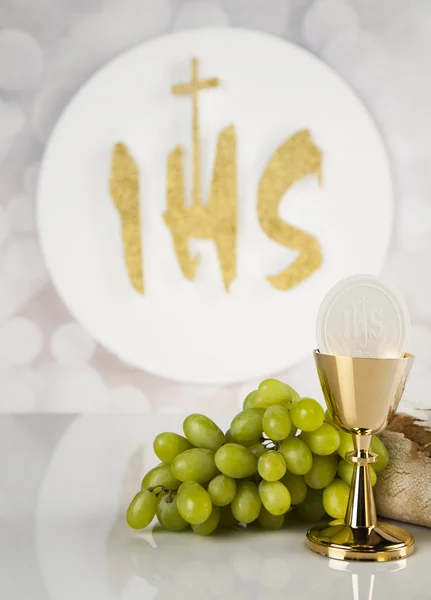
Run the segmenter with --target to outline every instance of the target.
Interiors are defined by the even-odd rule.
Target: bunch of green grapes
[[[154,450],[161,463],[148,472],[142,481],[141,489],[132,500],[127,512],[127,522],[133,529],[142,529],[149,525],[156,515],[162,527],[171,531],[181,531],[190,526],[198,535],[209,535],[218,528],[249,524],[256,521],[264,528],[273,530],[282,528],[287,513],[295,509],[300,518],[306,521],[320,521],[327,515],[333,519],[344,519],[353,471],[353,464],[343,459],[347,453],[353,451],[352,436],[338,429],[316,400],[302,397],[290,386],[275,379],[267,379],[245,398],[242,411],[232,420],[229,430],[225,433],[208,417],[198,414],[188,415],[183,424],[184,436],[170,432],[161,433],[154,440]],[[376,482],[378,472],[387,467],[388,453],[381,440],[374,436],[371,448],[379,457],[371,470],[372,484]]]

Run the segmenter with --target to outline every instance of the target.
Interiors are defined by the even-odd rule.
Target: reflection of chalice
[[[352,434],[355,450],[345,458],[355,464],[350,495],[344,525],[337,522],[316,525],[307,532],[307,545],[312,550],[335,559],[352,560],[385,561],[404,558],[410,555],[414,548],[414,539],[412,535],[398,526],[388,523],[377,522],[376,512],[371,483],[369,467],[378,457],[370,451],[372,435],[384,429],[396,410],[404,390],[407,377],[415,358],[408,353],[402,358],[369,359],[327,355],[315,350],[314,354],[320,381],[326,402],[335,424],[343,430]]]
[[[372,600],[378,592],[375,593],[376,582],[387,591],[393,581],[399,582],[399,578],[394,579],[394,574],[406,568],[406,560],[402,559],[397,561],[392,561],[387,564],[377,563],[360,564],[356,562],[341,561],[329,559],[329,572],[332,577],[341,576],[339,577],[343,582],[346,578],[350,579],[352,595],[353,600]]]

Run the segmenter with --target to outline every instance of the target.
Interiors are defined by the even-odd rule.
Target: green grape
[[[170,465],[172,474],[180,481],[193,481],[199,483],[203,483],[207,482],[214,477],[219,472],[214,461],[214,452],[208,449],[198,448],[194,448],[177,455]]]
[[[177,493],[171,493],[167,494],[163,494],[159,497],[157,505],[157,517],[162,527],[167,530],[176,532],[184,530],[188,525],[188,524],[179,513],[177,506]]]
[[[135,496],[129,506],[126,515],[126,520],[129,526],[134,529],[142,529],[148,526],[152,521],[156,513],[157,503],[157,498],[155,494],[146,490],[140,490]]]
[[[279,481],[273,482],[263,481],[262,480],[259,485],[259,495],[263,505],[270,514],[275,515],[285,514],[291,505],[291,499],[290,494],[285,485]]]
[[[255,474],[257,469],[257,458],[249,449],[239,444],[229,443],[221,447],[215,454],[215,463],[218,469],[224,474],[235,479],[249,477]]]
[[[331,413],[328,408],[324,413],[325,415],[325,422],[335,427],[336,427],[334,423],[333,418]]]
[[[260,475],[265,481],[277,481],[282,478],[286,471],[286,464],[282,455],[274,450],[270,450],[261,455],[258,461],[257,468]]]
[[[340,478],[346,483],[350,486],[352,481],[354,468],[354,464],[349,461],[344,460],[340,460],[337,469],[337,473]],[[377,476],[374,468],[370,465],[370,477],[372,486],[374,486],[377,481]]]
[[[279,530],[283,526],[285,519],[285,514],[278,515],[274,515],[268,512],[264,506],[262,506],[258,518],[259,523],[264,529],[271,530]]]
[[[200,524],[196,524],[192,525],[192,528],[195,533],[202,536],[207,536],[211,534],[215,531],[219,524],[220,518],[220,508],[217,506],[213,506],[211,513],[207,520]]]
[[[214,506],[225,506],[231,503],[236,493],[236,484],[235,480],[221,473],[220,473],[210,481],[207,490]]]
[[[323,505],[326,512],[335,519],[344,519],[346,513],[350,490],[350,485],[339,479],[334,479],[325,489],[323,493]]]
[[[259,394],[258,390],[254,390],[248,394],[245,399],[243,403],[243,410],[245,410],[251,408],[255,408],[259,406],[259,404],[263,402],[263,398]]]
[[[209,418],[201,414],[192,414],[185,419],[183,425],[184,434],[190,443],[197,447],[215,451],[225,443],[225,436],[221,429]]]
[[[234,441],[241,444],[253,444],[260,440],[262,429],[262,418],[264,410],[257,408],[251,408],[242,411],[233,418],[230,427],[230,432]]]
[[[338,459],[334,454],[330,456],[316,456],[313,460],[312,466],[309,472],[304,477],[306,483],[310,488],[317,489],[322,489],[329,485],[336,475]]]
[[[304,521],[311,522],[318,522],[322,520],[325,515],[325,510],[323,506],[323,491],[321,490],[308,489],[306,498],[296,509],[298,514]]]
[[[228,429],[225,434],[225,443],[235,443],[233,439],[232,435],[230,431],[230,429]]]
[[[292,428],[292,422],[287,407],[279,405],[274,405],[269,407],[268,407],[263,416],[262,423],[264,433],[271,439],[277,441],[285,439],[289,434]]]
[[[340,443],[337,452],[341,458],[345,459],[346,455],[347,454],[354,451],[354,446],[352,436],[351,434],[343,431],[339,430],[340,439]]]
[[[239,522],[246,523],[250,523],[257,519],[261,508],[261,501],[256,484],[250,481],[240,481],[237,485],[237,492],[231,504],[232,514]]]
[[[283,457],[286,463],[287,468],[289,472],[295,475],[304,475],[311,469],[313,460],[311,451],[306,443],[297,437],[289,437],[280,444],[279,452]]]
[[[184,520],[193,525],[201,524],[209,518],[212,510],[212,505],[210,497],[206,490],[198,483],[192,481],[188,481],[180,486],[177,496],[177,505],[178,511]]]
[[[382,441],[378,437],[374,435],[371,444],[371,451],[378,455],[377,462],[373,463],[373,467],[376,473],[377,473],[385,469],[389,461],[389,455],[387,450]]]
[[[258,392],[263,400],[263,404],[256,404],[256,406],[262,406],[267,407],[274,404],[286,404],[290,406],[292,402],[292,395],[293,389],[288,385],[276,379],[270,378],[262,381],[258,387]]]
[[[177,490],[181,483],[180,481],[175,478],[172,474],[170,469],[170,465],[162,463],[150,470],[145,476],[142,481],[141,487],[143,490],[149,488],[157,486],[163,486],[168,489],[173,490]]]
[[[219,528],[231,528],[237,526],[239,522],[235,518],[232,513],[231,505],[226,505],[228,506],[220,507],[220,515]]]
[[[306,497],[307,493],[307,486],[305,482],[304,476],[291,474],[290,472],[286,472],[286,474],[281,478],[281,482],[286,486],[290,493],[291,497],[291,501],[292,505],[297,505],[302,503]]]
[[[309,398],[302,398],[291,407],[290,415],[294,426],[303,431],[313,431],[317,429],[323,424],[324,418],[324,411],[321,405],[316,400]]]
[[[184,437],[175,433],[169,432],[158,434],[153,443],[154,451],[157,457],[164,463],[170,464],[175,457],[182,452],[193,447],[191,443]]]
[[[373,436],[371,443],[370,450],[378,455],[378,459],[373,465],[374,471],[377,473],[383,470],[387,465],[389,460],[389,456],[386,448],[381,440],[377,436]],[[339,431],[340,437],[340,444],[337,451],[340,456],[345,459],[346,455],[347,454],[354,451],[354,445],[352,435],[349,433]]]
[[[337,450],[340,443],[340,436],[337,430],[329,424],[324,423],[317,429],[310,432],[303,432],[300,437],[305,441],[313,453],[319,455],[324,456],[332,454]]]
[[[258,458],[267,451],[265,447],[262,443],[258,442],[258,443],[253,444],[250,446],[248,446],[248,449]]]
[[[291,390],[292,398],[291,404],[293,405],[301,399],[301,397],[296,390],[289,386]]]

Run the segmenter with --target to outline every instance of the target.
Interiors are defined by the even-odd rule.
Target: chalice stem
[[[370,448],[372,436],[368,434],[352,434],[355,450],[345,457],[349,460],[354,463],[354,469],[351,488],[345,520],[345,524],[351,527],[357,535],[359,543],[362,532],[365,542],[372,529],[377,525],[377,518],[370,473],[370,464],[376,461],[377,456],[370,452]]]

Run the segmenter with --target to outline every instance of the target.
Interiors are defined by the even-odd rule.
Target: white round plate
[[[398,358],[403,356],[406,351],[410,332],[410,316],[404,300],[393,288],[374,276],[368,275],[354,275],[339,282],[327,293],[319,310],[317,321],[317,339],[319,351],[328,354],[364,358]]]
[[[77,94],[60,118],[48,146],[42,168],[38,194],[38,220],[42,246],[54,284],[67,307],[101,344],[125,361],[148,372],[174,380],[201,383],[226,383],[254,379],[282,370],[309,355],[315,344],[315,323],[320,302],[327,290],[340,279],[357,272],[379,273],[387,250],[392,225],[393,199],[390,169],[382,141],[370,116],[350,88],[322,62],[300,48],[265,34],[238,29],[191,30],[160,38],[131,50],[101,69]],[[162,215],[166,207],[166,156],[180,143],[186,150],[186,180],[191,180],[191,98],[171,95],[171,84],[190,80],[190,58],[199,57],[201,78],[220,77],[220,87],[200,92],[200,108],[203,197],[207,198],[218,131],[232,123],[236,126],[238,155],[238,274],[227,295],[224,290],[213,242],[199,240],[193,248],[202,253],[195,282],[183,278]],[[260,227],[257,215],[257,189],[264,169],[275,149],[297,131],[307,128],[323,154],[322,187],[315,177],[304,178],[285,194],[278,211],[283,220],[317,237],[323,253],[323,264],[314,274],[292,289],[278,292],[265,278],[284,270],[298,254],[269,239]],[[109,195],[108,182],[113,145],[119,140],[127,144],[139,166],[140,174],[145,296],[135,293],[126,276],[118,214]]]

